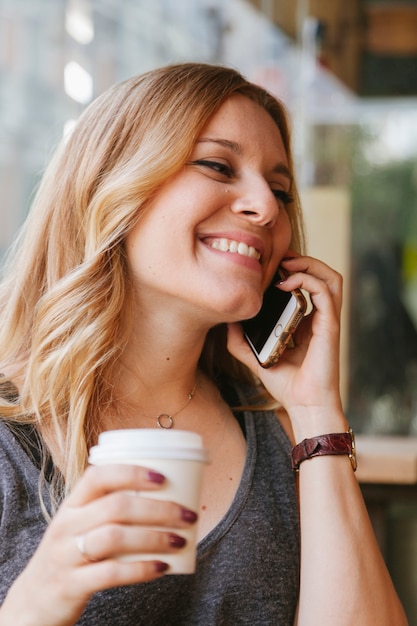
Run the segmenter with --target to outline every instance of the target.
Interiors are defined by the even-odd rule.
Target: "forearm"
[[[344,445],[343,454],[315,457],[301,462],[299,476],[301,539],[301,562],[299,608],[296,626],[352,626],[406,626],[407,621],[379,550],[359,487]],[[296,256],[281,260],[290,275],[279,287],[287,292],[298,287],[310,293],[314,309],[297,332],[294,350],[286,351],[277,366],[264,370],[256,363],[240,332],[233,326],[229,327],[228,349],[251,369],[288,414],[295,444],[317,436],[346,432],[349,426],[343,413],[339,389],[339,333],[342,298],[342,280],[340,275],[316,259]]]
[[[307,460],[300,465],[299,481],[301,537],[301,558],[300,599],[297,626],[310,626],[314,615],[314,622],[323,626],[349,626],[353,623],[357,626],[406,626],[407,621],[391,581],[375,538],[357,480],[347,456],[325,456]]]

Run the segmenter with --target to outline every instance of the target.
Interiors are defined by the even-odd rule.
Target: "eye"
[[[293,196],[288,192],[284,190],[280,189],[271,189],[272,192],[276,199],[280,201],[284,206],[291,204],[294,200]]]
[[[228,178],[232,178],[234,173],[231,167],[224,163],[211,160],[203,159],[198,159],[200,160],[193,161],[192,164],[201,166],[206,167],[210,169],[219,174]]]

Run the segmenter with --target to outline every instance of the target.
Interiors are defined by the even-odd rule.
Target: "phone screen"
[[[260,353],[265,344],[276,325],[278,319],[288,304],[292,296],[291,291],[290,293],[282,291],[272,284],[265,292],[262,307],[258,314],[254,317],[242,323],[244,331],[249,337],[256,351]]]

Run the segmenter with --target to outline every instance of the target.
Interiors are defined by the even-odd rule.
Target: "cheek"
[[[281,211],[279,218],[275,227],[274,238],[274,248],[275,256],[279,256],[280,259],[284,253],[289,249],[291,243],[292,237],[292,230],[290,220],[288,215],[285,211]]]
[[[282,211],[278,220],[274,227],[273,240],[273,253],[268,266],[269,270],[264,277],[265,282],[264,289],[266,289],[274,274],[281,260],[286,254],[291,247],[292,233],[291,225],[287,214]]]

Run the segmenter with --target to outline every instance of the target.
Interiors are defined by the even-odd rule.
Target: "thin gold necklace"
[[[186,408],[193,398],[197,387],[198,381],[197,377],[193,389],[189,393],[187,399],[185,403],[182,407],[172,414],[164,413],[159,414],[156,418],[157,423],[158,427],[165,429],[171,429],[174,425],[173,418],[181,412]]]

